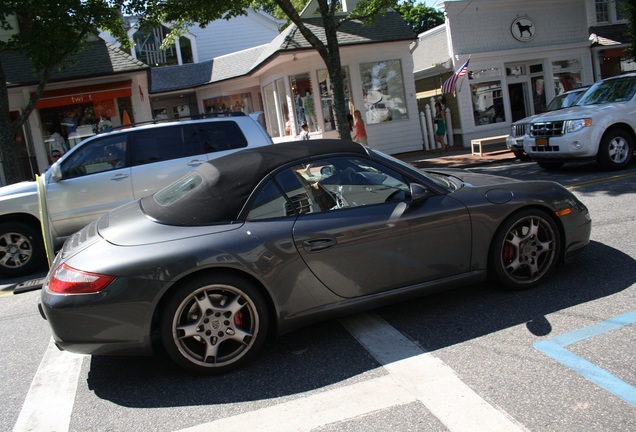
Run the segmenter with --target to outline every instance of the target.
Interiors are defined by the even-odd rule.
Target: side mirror
[[[426,187],[420,184],[416,183],[410,183],[410,191],[412,202],[419,202],[424,200],[431,195],[430,190]]]
[[[49,180],[49,181],[56,182],[60,181],[62,178],[62,172],[59,163],[54,163],[51,167],[51,176]]]

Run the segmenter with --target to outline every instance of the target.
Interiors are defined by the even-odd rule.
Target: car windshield
[[[419,173],[424,176],[431,181],[444,189],[450,191],[458,188],[455,185],[444,177],[449,177],[436,174],[430,173],[423,170],[418,170]],[[406,167],[410,170],[416,169],[413,166],[401,160],[389,155],[371,149],[370,151],[379,156],[377,157],[388,159],[396,163]]]
[[[575,103],[576,106],[611,103],[614,102],[624,102],[632,99],[636,91],[636,76],[629,76],[601,81],[595,84],[579,99]]]
[[[550,103],[546,109],[546,112],[553,111],[569,107],[573,105],[582,95],[587,89],[579,89],[581,90],[572,91],[556,96]]]

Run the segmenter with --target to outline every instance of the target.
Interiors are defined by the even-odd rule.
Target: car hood
[[[600,112],[608,110],[613,111],[621,108],[618,108],[626,103],[622,103],[609,103],[598,105],[593,105],[575,106],[536,115],[532,120],[533,123],[548,121],[556,121],[576,119],[591,117]]]
[[[533,122],[536,118],[540,117],[542,114],[536,114],[524,118],[520,120],[516,121],[512,123],[512,126],[516,125],[529,123]]]
[[[450,168],[446,169],[425,170],[430,173],[439,174],[454,177],[460,180],[466,185],[476,187],[498,186],[500,187],[506,184],[517,183],[523,181],[507,177],[477,173],[461,169],[455,169]]]
[[[242,223],[199,226],[177,226],[158,223],[150,218],[142,211],[139,200],[118,207],[100,218],[97,224],[98,233],[105,240],[115,245],[122,246],[129,246],[154,244],[228,231],[235,230],[241,227]]]
[[[0,188],[0,198],[5,197],[11,196],[28,195],[37,194],[37,184],[33,181],[25,181],[23,182],[17,183],[6,186]]]

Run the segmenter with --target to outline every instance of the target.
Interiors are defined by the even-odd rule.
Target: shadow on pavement
[[[161,352],[153,357],[91,357],[88,387],[99,397],[122,406],[150,408],[222,404],[271,399],[319,389],[348,380],[362,380],[374,375],[384,374],[378,363],[344,329],[337,320],[331,320],[287,334],[270,344],[256,360],[237,371],[219,376],[205,377],[188,374],[177,367]],[[571,265],[562,268],[546,283],[533,290],[518,292],[501,291],[492,283],[474,285],[374,310],[392,325],[418,342],[430,352],[512,327],[524,324],[535,335],[548,335],[552,329],[545,317],[552,313],[617,293],[631,286],[636,280],[636,260],[622,252],[597,242],[593,242]],[[607,280],[605,274],[612,274],[612,281]]]

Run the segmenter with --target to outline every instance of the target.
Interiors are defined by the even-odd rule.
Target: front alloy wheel
[[[606,132],[602,140],[599,148],[597,157],[599,165],[604,169],[609,170],[616,170],[626,168],[630,162],[633,154],[633,145],[631,137],[629,133],[623,129],[614,129]]]
[[[174,361],[184,368],[193,372],[207,374],[222,373],[237,367],[252,358],[264,343],[268,326],[268,322],[265,303],[260,294],[253,286],[244,280],[233,276],[228,275],[214,278],[206,276],[197,278],[178,289],[166,304],[162,319],[162,338],[167,351]]]
[[[560,250],[560,238],[555,222],[544,212],[540,210],[526,210],[515,215],[505,222],[496,235],[491,263],[498,280],[510,289],[519,290],[531,288],[541,283],[549,274],[557,263]]]

